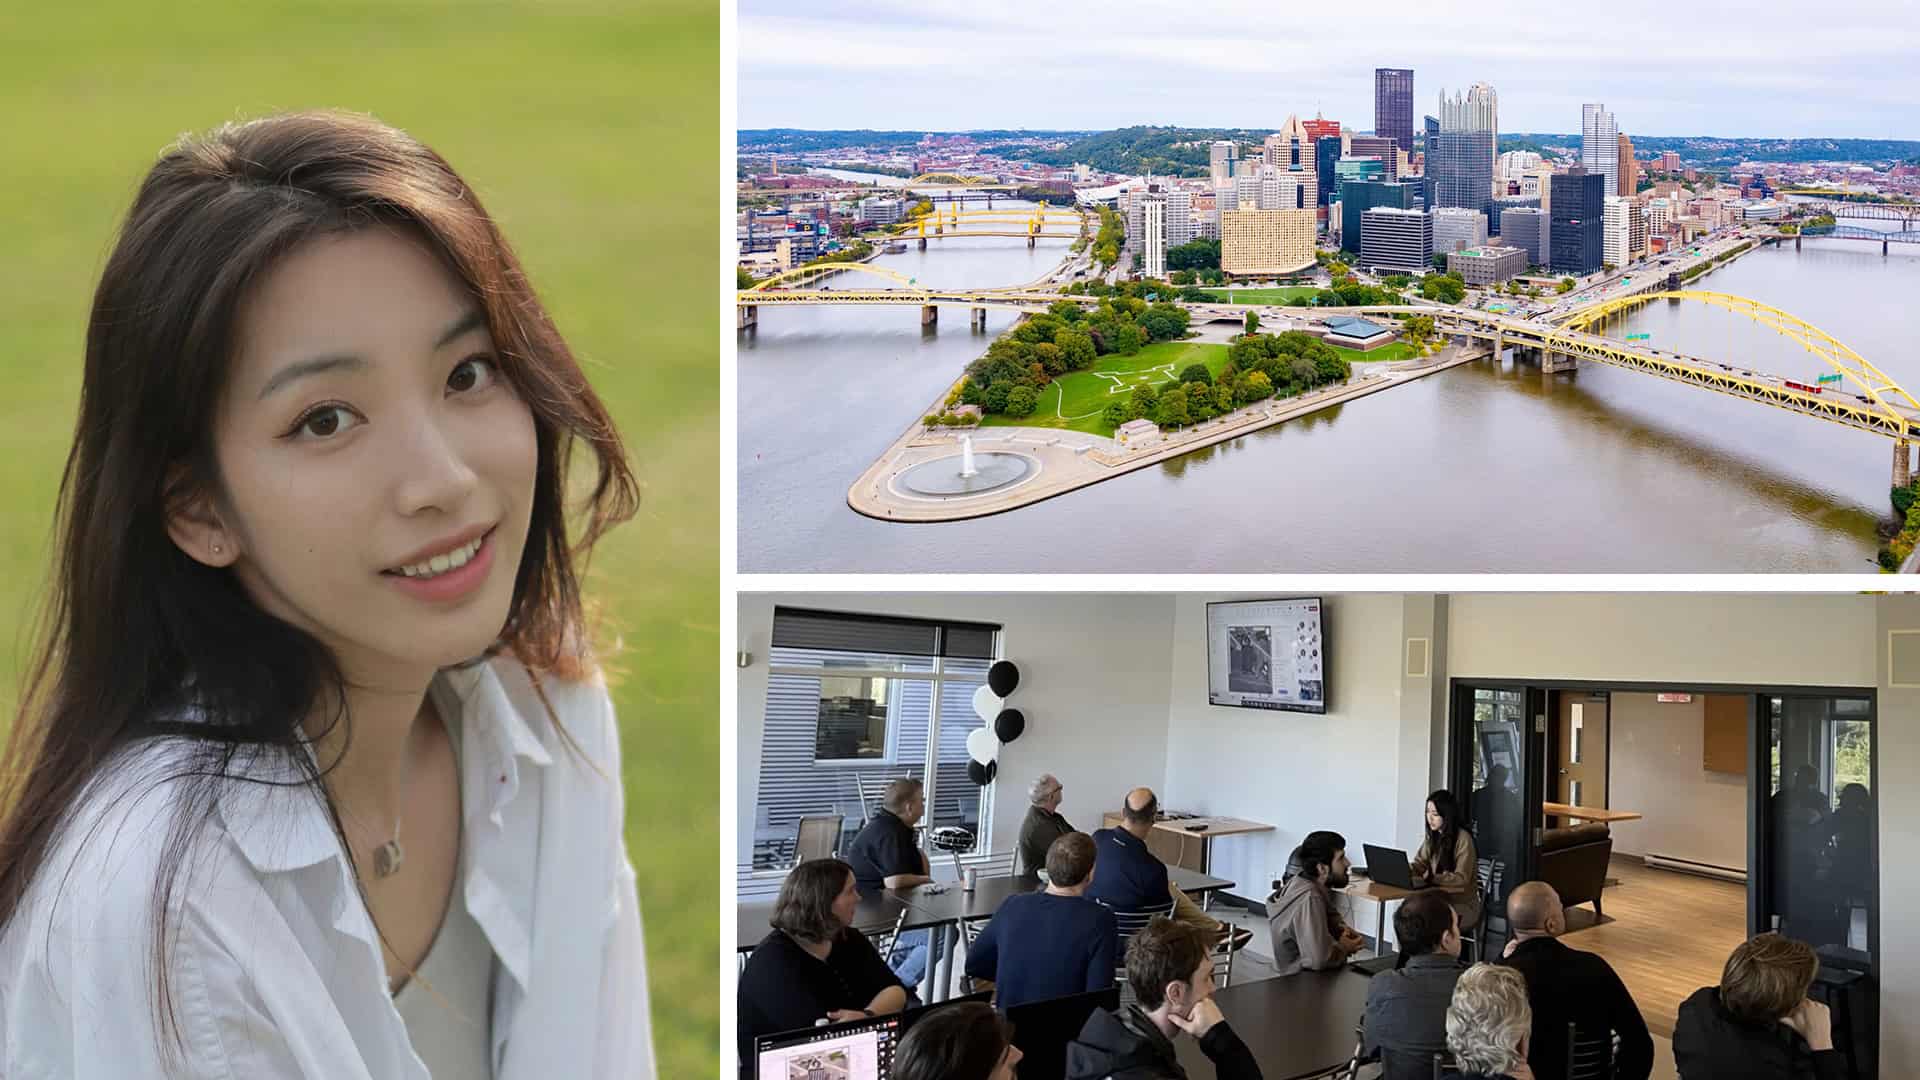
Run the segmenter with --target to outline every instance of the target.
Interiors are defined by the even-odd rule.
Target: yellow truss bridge
[[[1076,210],[1042,205],[1031,209],[963,210],[955,205],[906,222],[902,231],[874,237],[878,239],[918,240],[923,249],[929,239],[964,237],[995,237],[1027,239],[1030,247],[1035,239],[1077,239],[1089,226],[1089,217]]]
[[[1354,309],[1367,315],[1428,314],[1441,333],[1486,340],[1499,352],[1512,348],[1553,372],[1583,360],[1647,374],[1895,440],[1893,484],[1900,487],[1910,483],[1910,445],[1920,437],[1920,401],[1875,365],[1827,333],[1786,312],[1746,298],[1694,289],[1625,296],[1581,309],[1559,325],[1444,305]],[[973,309],[973,325],[984,328],[986,308],[1037,312],[1061,300],[1093,305],[1098,299],[1022,288],[934,289],[898,272],[856,263],[807,266],[783,273],[736,294],[740,328],[756,325],[758,305],[888,305],[921,307],[923,325],[936,325],[938,307],[963,305]],[[1830,374],[1823,380],[1803,382],[1726,362],[1678,354],[1610,336],[1630,310],[1657,301],[1704,302],[1772,329],[1817,359]],[[882,280],[876,287],[820,288],[822,280],[845,272]],[[1201,305],[1221,310],[1236,305]]]
[[[926,173],[910,178],[905,185],[910,188],[923,187],[960,187],[983,190],[1013,191],[1018,189],[1016,185],[1002,184],[986,178],[976,177],[965,177],[950,173]]]

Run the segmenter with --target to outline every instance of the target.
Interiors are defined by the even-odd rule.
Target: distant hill
[[[1699,167],[1722,169],[1745,162],[1800,163],[1839,161],[1888,166],[1920,153],[1920,141],[1860,139],[1776,139],[1699,136],[1651,136],[1626,132],[1639,156],[1675,151],[1685,163]],[[1581,136],[1568,134],[1503,133],[1499,141],[1501,152],[1517,148],[1538,151],[1543,147],[1561,147],[1578,150]]]

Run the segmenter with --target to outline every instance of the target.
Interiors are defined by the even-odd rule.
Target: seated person
[[[1011,1043],[1011,1026],[996,1010],[979,1002],[963,1002],[930,1011],[913,1025],[895,1050],[891,1075],[894,1080],[1017,1080],[1015,1067],[1024,1055]]]
[[[1430,1080],[1432,1056],[1446,1047],[1446,1015],[1458,977],[1461,946],[1457,913],[1444,892],[1430,888],[1406,897],[1394,915],[1394,927],[1399,954],[1395,970],[1375,974],[1369,982],[1364,1018],[1364,1040],[1367,1053],[1378,1052],[1383,1066],[1382,1080]]]
[[[1424,836],[1421,846],[1409,865],[1413,884],[1444,889],[1460,917],[1460,927],[1463,932],[1476,926],[1481,916],[1475,841],[1473,835],[1459,826],[1460,814],[1458,804],[1449,790],[1441,789],[1433,792],[1426,803]]]
[[[1126,956],[1127,979],[1136,1002],[1117,1011],[1095,1010],[1067,1051],[1068,1080],[1187,1080],[1172,1040],[1183,1033],[1194,1037],[1222,1080],[1261,1080],[1262,1073],[1249,1048],[1229,1027],[1212,997],[1214,988],[1208,935],[1198,928],[1158,916],[1131,939]]]
[[[1171,879],[1164,863],[1147,849],[1146,840],[1157,819],[1159,808],[1156,794],[1148,788],[1138,788],[1129,793],[1123,805],[1123,822],[1119,828],[1104,828],[1092,834],[1098,854],[1095,878],[1087,896],[1116,910],[1133,912],[1163,907],[1171,900],[1173,904],[1172,919],[1194,926],[1215,938],[1231,936],[1234,949],[1242,948],[1252,935],[1249,931],[1235,929],[1205,914]]]
[[[1050,774],[1044,774],[1034,781],[1029,791],[1030,804],[1020,829],[1017,847],[1018,856],[1017,875],[1031,881],[1036,879],[1038,871],[1046,866],[1047,854],[1052,843],[1061,836],[1074,831],[1070,823],[1057,810],[1063,798],[1063,785]]]
[[[1336,969],[1364,945],[1364,939],[1350,928],[1332,904],[1330,891],[1347,886],[1350,863],[1344,852],[1345,840],[1337,833],[1320,829],[1307,835],[1288,863],[1291,875],[1266,903],[1275,966],[1284,977],[1305,970]]]
[[[1834,1048],[1828,1007],[1805,998],[1820,964],[1809,944],[1766,932],[1736,947],[1726,962],[1720,986],[1700,988],[1679,1007],[1672,1045],[1680,1080],[1728,1080],[1754,1078],[1769,1080],[1837,1080],[1847,1074],[1844,1054]]]
[[[1052,842],[1045,861],[1050,883],[1043,892],[1014,895],[1005,900],[968,951],[965,974],[995,985],[997,1006],[1003,1010],[1023,1004],[1112,987],[1116,970],[1117,930],[1112,910],[1084,898],[1095,866],[1095,845],[1085,833],[1069,832]]]
[[[853,869],[859,894],[869,898],[889,889],[904,889],[931,882],[927,857],[917,846],[913,827],[921,820],[925,810],[923,786],[919,780],[907,778],[889,782],[883,793],[880,806],[855,837],[847,849],[847,861]],[[918,986],[931,961],[932,931],[922,929],[899,934],[889,964],[908,986]]]
[[[1620,1037],[1615,1076],[1620,1080],[1648,1080],[1653,1064],[1653,1044],[1643,1017],[1626,986],[1603,957],[1567,947],[1556,938],[1566,930],[1564,910],[1554,887],[1538,881],[1521,884],[1508,895],[1506,910],[1513,935],[1500,962],[1521,972],[1526,980],[1534,1027],[1530,1043],[1530,1063],[1537,1080],[1562,1080],[1566,1071],[1568,1022],[1577,1022],[1584,1037],[1610,1029]]]
[[[1527,1058],[1527,1043],[1533,1022],[1524,977],[1513,969],[1479,962],[1460,974],[1446,1016],[1446,1041],[1456,1069],[1443,1075],[1449,1080],[1534,1080]]]
[[[822,1019],[835,1023],[860,1017],[899,1012],[910,1000],[906,988],[881,959],[871,942],[850,925],[859,900],[851,867],[835,858],[806,861],[790,871],[782,886],[771,920],[772,929],[755,948],[739,978],[737,993],[737,1035],[743,1075],[753,1075],[753,1040],[758,1036],[809,1028]]]

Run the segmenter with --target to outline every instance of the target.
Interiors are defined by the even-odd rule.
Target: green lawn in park
[[[1110,403],[1131,392],[1134,386],[1144,383],[1159,385],[1177,378],[1180,372],[1193,363],[1204,363],[1215,376],[1227,366],[1228,349],[1227,345],[1182,341],[1148,344],[1133,356],[1111,355],[1102,358],[1089,370],[1069,373],[1053,381],[1039,396],[1035,412],[1030,417],[1016,419],[997,414],[987,416],[983,423],[989,426],[1054,427],[1110,437],[1114,429],[1104,421],[1104,411]]]
[[[1297,297],[1310,296],[1322,290],[1315,286],[1282,286],[1284,287],[1237,289],[1231,291],[1221,288],[1209,288],[1208,291],[1218,295],[1223,303],[1267,304],[1273,305],[1285,304]]]
[[[646,926],[660,1076],[718,1076],[718,492],[717,154],[719,8],[696,0],[610,0],[155,4],[114,0],[102,3],[9,5],[0,18],[0,228],[0,336],[7,378],[0,406],[0,730],[18,706],[30,613],[45,577],[53,501],[75,418],[87,305],[115,230],[145,169],[176,135],[286,108],[339,107],[372,113],[419,136],[458,168],[494,214],[627,439],[644,494],[639,517],[603,541],[587,584],[622,632],[624,647],[610,671],[623,730],[627,830]]]
[[[1414,351],[1412,346],[1398,340],[1369,351],[1364,351],[1344,348],[1337,346],[1328,346],[1352,364],[1401,361],[1414,358]]]

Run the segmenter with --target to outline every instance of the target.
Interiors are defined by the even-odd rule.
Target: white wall
[[[1614,808],[1642,812],[1645,819],[1613,824],[1614,852],[1636,856],[1654,853],[1740,870],[1747,868],[1747,787],[1745,775],[1707,771],[1703,766],[1705,698],[1697,693],[1689,703],[1659,703],[1653,693],[1612,693],[1609,703],[1609,804]]]
[[[1482,593],[1450,596],[1449,672],[1454,676],[1553,678],[1572,680],[1675,681],[1872,687],[1876,671],[1871,647],[1875,618],[1872,599],[1848,594],[1797,595]]]
[[[739,649],[754,654],[752,666],[736,670],[738,681],[738,852],[751,850],[767,680],[767,654],[775,605],[817,609],[1001,623],[1004,656],[1018,664],[1022,679],[1010,701],[1028,717],[1024,735],[1001,749],[991,840],[994,851],[1011,850],[1026,810],[1026,786],[1040,772],[1053,772],[1066,788],[1061,812],[1084,832],[1098,828],[1102,811],[1119,806],[1129,788],[1141,785],[1164,787],[1168,720],[1167,697],[1172,598],[1164,594],[739,594]]]
[[[1911,1076],[1920,1071],[1920,1027],[1909,1020],[1920,1011],[1920,917],[1916,916],[1915,896],[1920,896],[1920,783],[1920,711],[1920,689],[1890,687],[1887,669],[1887,630],[1920,630],[1920,597],[1904,595],[1877,598],[1878,626],[1868,644],[1877,675],[1878,826],[1881,929],[1880,1076]]]
[[[1279,876],[1289,852],[1309,831],[1328,827],[1344,834],[1358,863],[1362,842],[1417,846],[1420,804],[1428,790],[1429,714],[1403,721],[1401,682],[1403,598],[1400,594],[1349,594],[1326,597],[1329,712],[1323,716],[1212,706],[1207,703],[1206,604],[1211,601],[1261,598],[1256,595],[1181,595],[1175,597],[1166,784],[1161,801],[1168,807],[1244,818],[1275,825],[1278,831],[1214,841],[1213,869],[1238,883],[1235,894],[1264,900],[1270,880]]]

